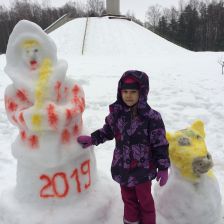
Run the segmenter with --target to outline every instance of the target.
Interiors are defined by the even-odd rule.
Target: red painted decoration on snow
[[[64,198],[68,193],[69,189],[68,181],[65,173],[61,172],[60,173],[56,173],[53,177],[52,180],[52,184],[53,192],[54,192],[56,197],[60,198]],[[64,188],[63,192],[59,192],[57,185],[57,181],[56,180],[59,176],[62,180],[64,184]]]
[[[75,96],[74,97],[72,101],[72,103],[76,104],[78,107],[81,113],[84,111],[85,106],[85,102],[83,98],[81,100],[79,97]]]
[[[52,192],[51,194],[46,192],[48,189],[49,188],[52,186],[52,182],[50,177],[46,175],[41,175],[40,178],[40,180],[46,180],[46,184],[44,185],[40,191],[40,197],[43,198],[47,198],[54,197],[54,195]]]
[[[57,82],[55,86],[55,90],[57,98],[57,102],[59,102],[61,99],[61,95],[60,91],[61,85],[62,85],[60,81],[57,81]]]
[[[19,123],[18,122],[16,118],[14,114],[12,117],[12,119],[15,123]]]
[[[66,121],[69,122],[72,118],[72,113],[71,109],[66,109]]]
[[[52,104],[50,104],[47,109],[48,113],[48,119],[50,126],[51,126],[56,129],[58,121],[58,117],[55,111],[55,106]]]
[[[77,125],[75,125],[73,129],[73,133],[76,137],[79,133],[79,126]]]
[[[78,94],[80,90],[79,86],[77,85],[75,85],[72,90],[72,91],[75,96],[78,95]]]
[[[78,169],[75,169],[72,174],[71,177],[71,178],[75,178],[76,184],[76,189],[78,193],[81,193],[81,182],[80,184]]]
[[[85,107],[85,100],[82,96],[81,100],[84,107]]]
[[[44,185],[40,190],[40,197],[44,199],[51,198],[64,198],[68,195],[71,188],[72,187],[74,187],[73,182],[70,182],[71,178],[75,180],[76,193],[80,193],[84,190],[87,190],[91,185],[91,173],[90,160],[86,160],[81,163],[81,164],[79,168],[75,168],[72,173],[73,174],[69,175],[63,172],[58,172],[54,174],[51,176],[44,174],[40,176],[40,180],[45,181]],[[80,180],[80,175],[86,176],[87,174],[87,183],[82,183],[81,180],[86,180],[86,178],[84,178]],[[60,177],[61,188],[59,192],[58,185],[58,181]]]
[[[78,115],[80,111],[79,112],[79,107],[78,109],[77,104],[75,108],[73,108],[73,116],[74,116]]]
[[[85,107],[85,102],[83,98],[81,100],[80,107],[80,111],[83,112]]]
[[[64,129],[61,135],[61,139],[62,143],[69,143],[70,139],[70,134],[68,130],[66,129]]]
[[[90,160],[87,160],[85,161],[81,164],[81,171],[83,175],[88,175],[88,183],[84,185],[86,190],[87,189],[90,187],[91,183],[90,167]]]
[[[40,176],[40,180],[46,180],[46,184],[44,185],[40,191],[40,197],[43,198],[48,198],[52,197],[63,198],[67,196],[69,191],[69,185],[68,180],[66,174],[67,173],[61,172],[57,173],[55,173],[52,178],[46,175],[42,175]],[[59,192],[58,186],[57,184],[57,180],[58,178],[62,179],[62,182],[60,182],[64,184],[60,185],[62,189],[62,192]]]
[[[12,100],[8,100],[7,105],[7,109],[11,112],[16,111],[18,107],[18,105]]]
[[[68,87],[64,87],[64,91],[65,97],[66,99],[68,95]]]
[[[39,141],[38,136],[34,135],[31,135],[28,140],[29,142],[29,146],[30,144],[31,148],[38,148],[39,144]]]
[[[78,104],[79,102],[79,98],[76,96],[75,95],[72,101],[73,103]]]
[[[22,111],[19,115],[18,120],[19,118],[20,123],[24,125],[25,123],[24,116],[23,118],[23,113]]]
[[[17,90],[16,95],[22,102],[28,101],[28,99],[27,94],[25,90]]]
[[[22,140],[25,141],[26,139],[26,132],[25,131],[21,131],[20,134]]]

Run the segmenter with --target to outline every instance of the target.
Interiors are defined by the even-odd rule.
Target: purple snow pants
[[[151,192],[151,181],[139,184],[134,187],[129,187],[121,186],[121,191],[122,199],[124,203],[124,220],[129,221],[126,223],[136,222],[140,221],[141,224],[154,224],[156,223],[154,202]]]

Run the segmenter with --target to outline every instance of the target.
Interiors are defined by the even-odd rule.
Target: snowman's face
[[[26,66],[31,70],[35,70],[39,68],[42,60],[43,59],[42,50],[39,44],[38,43],[34,43],[32,44],[25,44],[22,48],[22,59]]]

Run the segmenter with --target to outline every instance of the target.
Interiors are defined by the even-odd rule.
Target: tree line
[[[208,1],[191,0],[187,3],[182,2],[184,1],[180,1],[180,6],[179,10],[173,7],[170,9],[164,9],[162,10],[160,6],[156,5],[148,8],[146,13],[147,21],[145,25],[156,33],[172,42],[173,42],[185,48],[195,51],[224,51],[224,4],[223,0],[218,1],[214,0],[210,2]]]

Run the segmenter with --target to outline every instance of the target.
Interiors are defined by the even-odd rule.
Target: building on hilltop
[[[120,15],[120,0],[108,0],[106,1],[106,5],[107,13],[109,14],[116,15]]]

